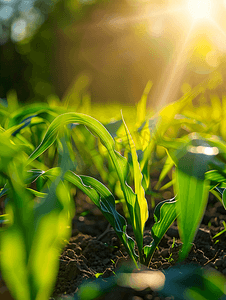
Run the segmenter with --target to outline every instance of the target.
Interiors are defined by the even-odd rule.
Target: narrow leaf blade
[[[176,172],[176,187],[178,194],[178,200],[176,208],[177,208],[179,233],[183,243],[182,251],[181,251],[179,259],[182,260],[185,258],[190,250],[192,241],[194,239],[200,223],[204,214],[207,203],[208,197],[208,192],[209,188],[207,183],[203,180],[185,173],[179,168]]]
[[[173,199],[169,200],[166,200],[162,202],[159,203],[156,207],[154,213],[155,223],[152,228],[151,231],[153,240],[150,246],[145,246],[144,249],[144,253],[146,257],[146,264],[148,265],[153,255],[156,248],[164,235],[167,231],[171,224],[173,223],[177,216],[176,209],[176,201]]]
[[[126,230],[126,222],[124,218],[116,211],[115,206],[115,201],[114,197],[108,189],[101,183],[97,180],[91,177],[87,176],[79,176],[72,172],[73,171],[69,171],[65,174],[64,178],[76,186],[84,192],[93,202],[101,211],[105,217],[109,222],[112,226],[120,239],[123,243],[127,250],[130,256],[136,264],[136,255],[134,251],[134,247],[135,245],[133,240],[127,235]]]
[[[138,246],[139,252],[142,253],[143,241],[143,233],[145,224],[148,218],[148,207],[147,202],[145,197],[145,193],[142,184],[142,179],[143,177],[140,168],[134,142],[126,124],[123,118],[124,125],[126,132],[131,152],[133,165],[133,169],[134,181],[136,198],[135,199],[134,208],[132,212],[131,218],[133,223],[134,232]]]

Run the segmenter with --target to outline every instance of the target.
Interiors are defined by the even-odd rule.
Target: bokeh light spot
[[[21,18],[19,19],[18,19],[12,24],[12,28],[11,36],[12,40],[17,42],[22,40],[26,37],[27,33],[27,21]]]
[[[13,9],[12,7],[8,5],[4,5],[0,10],[0,19],[4,20],[8,20],[13,14]]]
[[[190,153],[199,154],[204,154],[210,156],[219,154],[219,149],[217,147],[213,147],[197,146],[190,146],[189,145],[188,150]]]

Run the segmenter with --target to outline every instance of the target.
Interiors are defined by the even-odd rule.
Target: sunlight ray
[[[161,109],[166,104],[170,102],[169,97],[173,102],[179,88],[181,79],[188,61],[188,54],[191,49],[190,45],[192,33],[194,29],[200,22],[207,21],[215,26],[222,35],[226,38],[226,34],[223,29],[219,26],[213,18],[212,14],[214,10],[214,3],[210,0],[189,0],[183,5],[178,5],[173,7],[161,8],[151,5],[145,5],[136,15],[124,17],[111,17],[103,21],[104,25],[121,28],[130,24],[139,23],[157,17],[167,17],[175,14],[180,13],[185,14],[190,13],[191,17],[191,24],[185,37],[175,51],[174,58],[167,68],[157,88],[155,99],[158,99],[157,110]],[[226,48],[226,42],[223,42],[225,46]]]
[[[184,7],[180,6],[182,7],[178,7],[169,9],[162,9],[156,10],[152,12],[151,9],[150,7],[150,10],[151,12],[145,13],[141,11],[141,13],[135,16],[120,17],[116,17],[112,18],[109,20],[104,22],[104,24],[112,26],[118,26],[135,23],[139,22],[142,20],[147,20],[151,18],[152,17],[156,17],[169,15],[182,12],[183,10],[184,12]]]
[[[188,32],[185,40],[183,44],[177,53],[178,53],[176,59],[175,64],[174,62],[173,67],[170,71],[167,67],[166,73],[168,77],[164,76],[165,78],[163,85],[165,82],[166,84],[162,94],[160,95],[157,107],[157,110],[159,110],[167,103],[169,103],[168,97],[172,92],[174,88],[174,93],[176,93],[175,87],[179,87],[179,82],[181,75],[182,75],[186,65],[187,59],[187,55],[189,51],[188,43],[190,39],[194,26],[195,23],[193,22]]]
[[[225,40],[222,40],[223,45],[224,43],[225,49],[226,47],[226,33],[222,28],[215,20],[211,19],[211,22],[223,36],[225,39]]]

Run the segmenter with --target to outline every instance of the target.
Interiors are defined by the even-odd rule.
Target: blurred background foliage
[[[179,9],[186,0],[76,0],[0,0],[0,62],[1,66],[0,97],[5,99],[10,91],[15,90],[20,102],[35,101],[47,101],[53,97],[61,99],[70,96],[70,101],[78,101],[83,98],[94,103],[119,103],[130,104],[138,102],[146,85],[149,80],[153,82],[153,87],[148,97],[148,104],[154,106],[160,106],[176,99],[184,94],[207,77],[209,73],[218,70],[224,79],[217,92],[221,94],[225,94],[224,81],[225,76],[226,48],[225,20],[226,6],[225,1],[220,0],[214,13],[218,23],[218,28],[207,23],[199,24],[190,35],[192,21],[187,12]]]

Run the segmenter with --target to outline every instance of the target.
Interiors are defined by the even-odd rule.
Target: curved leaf
[[[177,216],[176,209],[176,201],[173,199],[169,199],[171,200],[166,200],[159,203],[156,207],[154,213],[155,224],[153,226],[151,230],[152,237],[153,239],[152,243],[148,246],[144,246],[144,253],[146,257],[145,261],[146,261],[147,266],[148,265],[153,255],[156,248],[164,235],[167,231],[171,224],[173,223]]]
[[[111,158],[119,179],[121,186],[126,202],[130,216],[131,220],[136,223],[136,212],[134,209],[136,201],[136,194],[132,191],[131,187],[127,184],[126,179],[128,171],[128,164],[127,159],[116,152],[114,148],[115,144],[113,139],[109,133],[106,129],[100,122],[93,118],[89,116],[83,114],[77,113],[66,113],[57,117],[50,125],[45,135],[43,140],[37,149],[31,154],[29,159],[28,164],[38,157],[52,145],[56,139],[60,130],[61,126],[66,125],[73,123],[77,123],[85,125],[92,133],[99,137],[102,143],[106,148]]]
[[[93,178],[86,176],[79,176],[72,172],[73,171],[69,171],[65,173],[64,179],[72,183],[77,187],[83,191],[94,203],[98,207],[114,229],[120,240],[121,240],[130,256],[133,260],[137,266],[136,259],[137,257],[134,251],[135,244],[132,238],[127,235],[126,230],[126,220],[116,211],[115,206],[115,201],[114,197],[108,189],[101,183],[97,180]]]
[[[51,108],[48,106],[49,105],[44,103],[40,104],[36,103],[34,104],[28,105],[17,110],[12,114],[11,115],[8,123],[8,127],[6,128],[10,128],[26,120],[28,121],[32,119],[31,118],[39,114],[46,113],[50,116],[48,117],[52,116],[50,120],[49,118],[49,121],[52,121],[54,117],[56,117],[58,113],[62,113],[62,109],[64,108],[58,109],[60,108]]]

